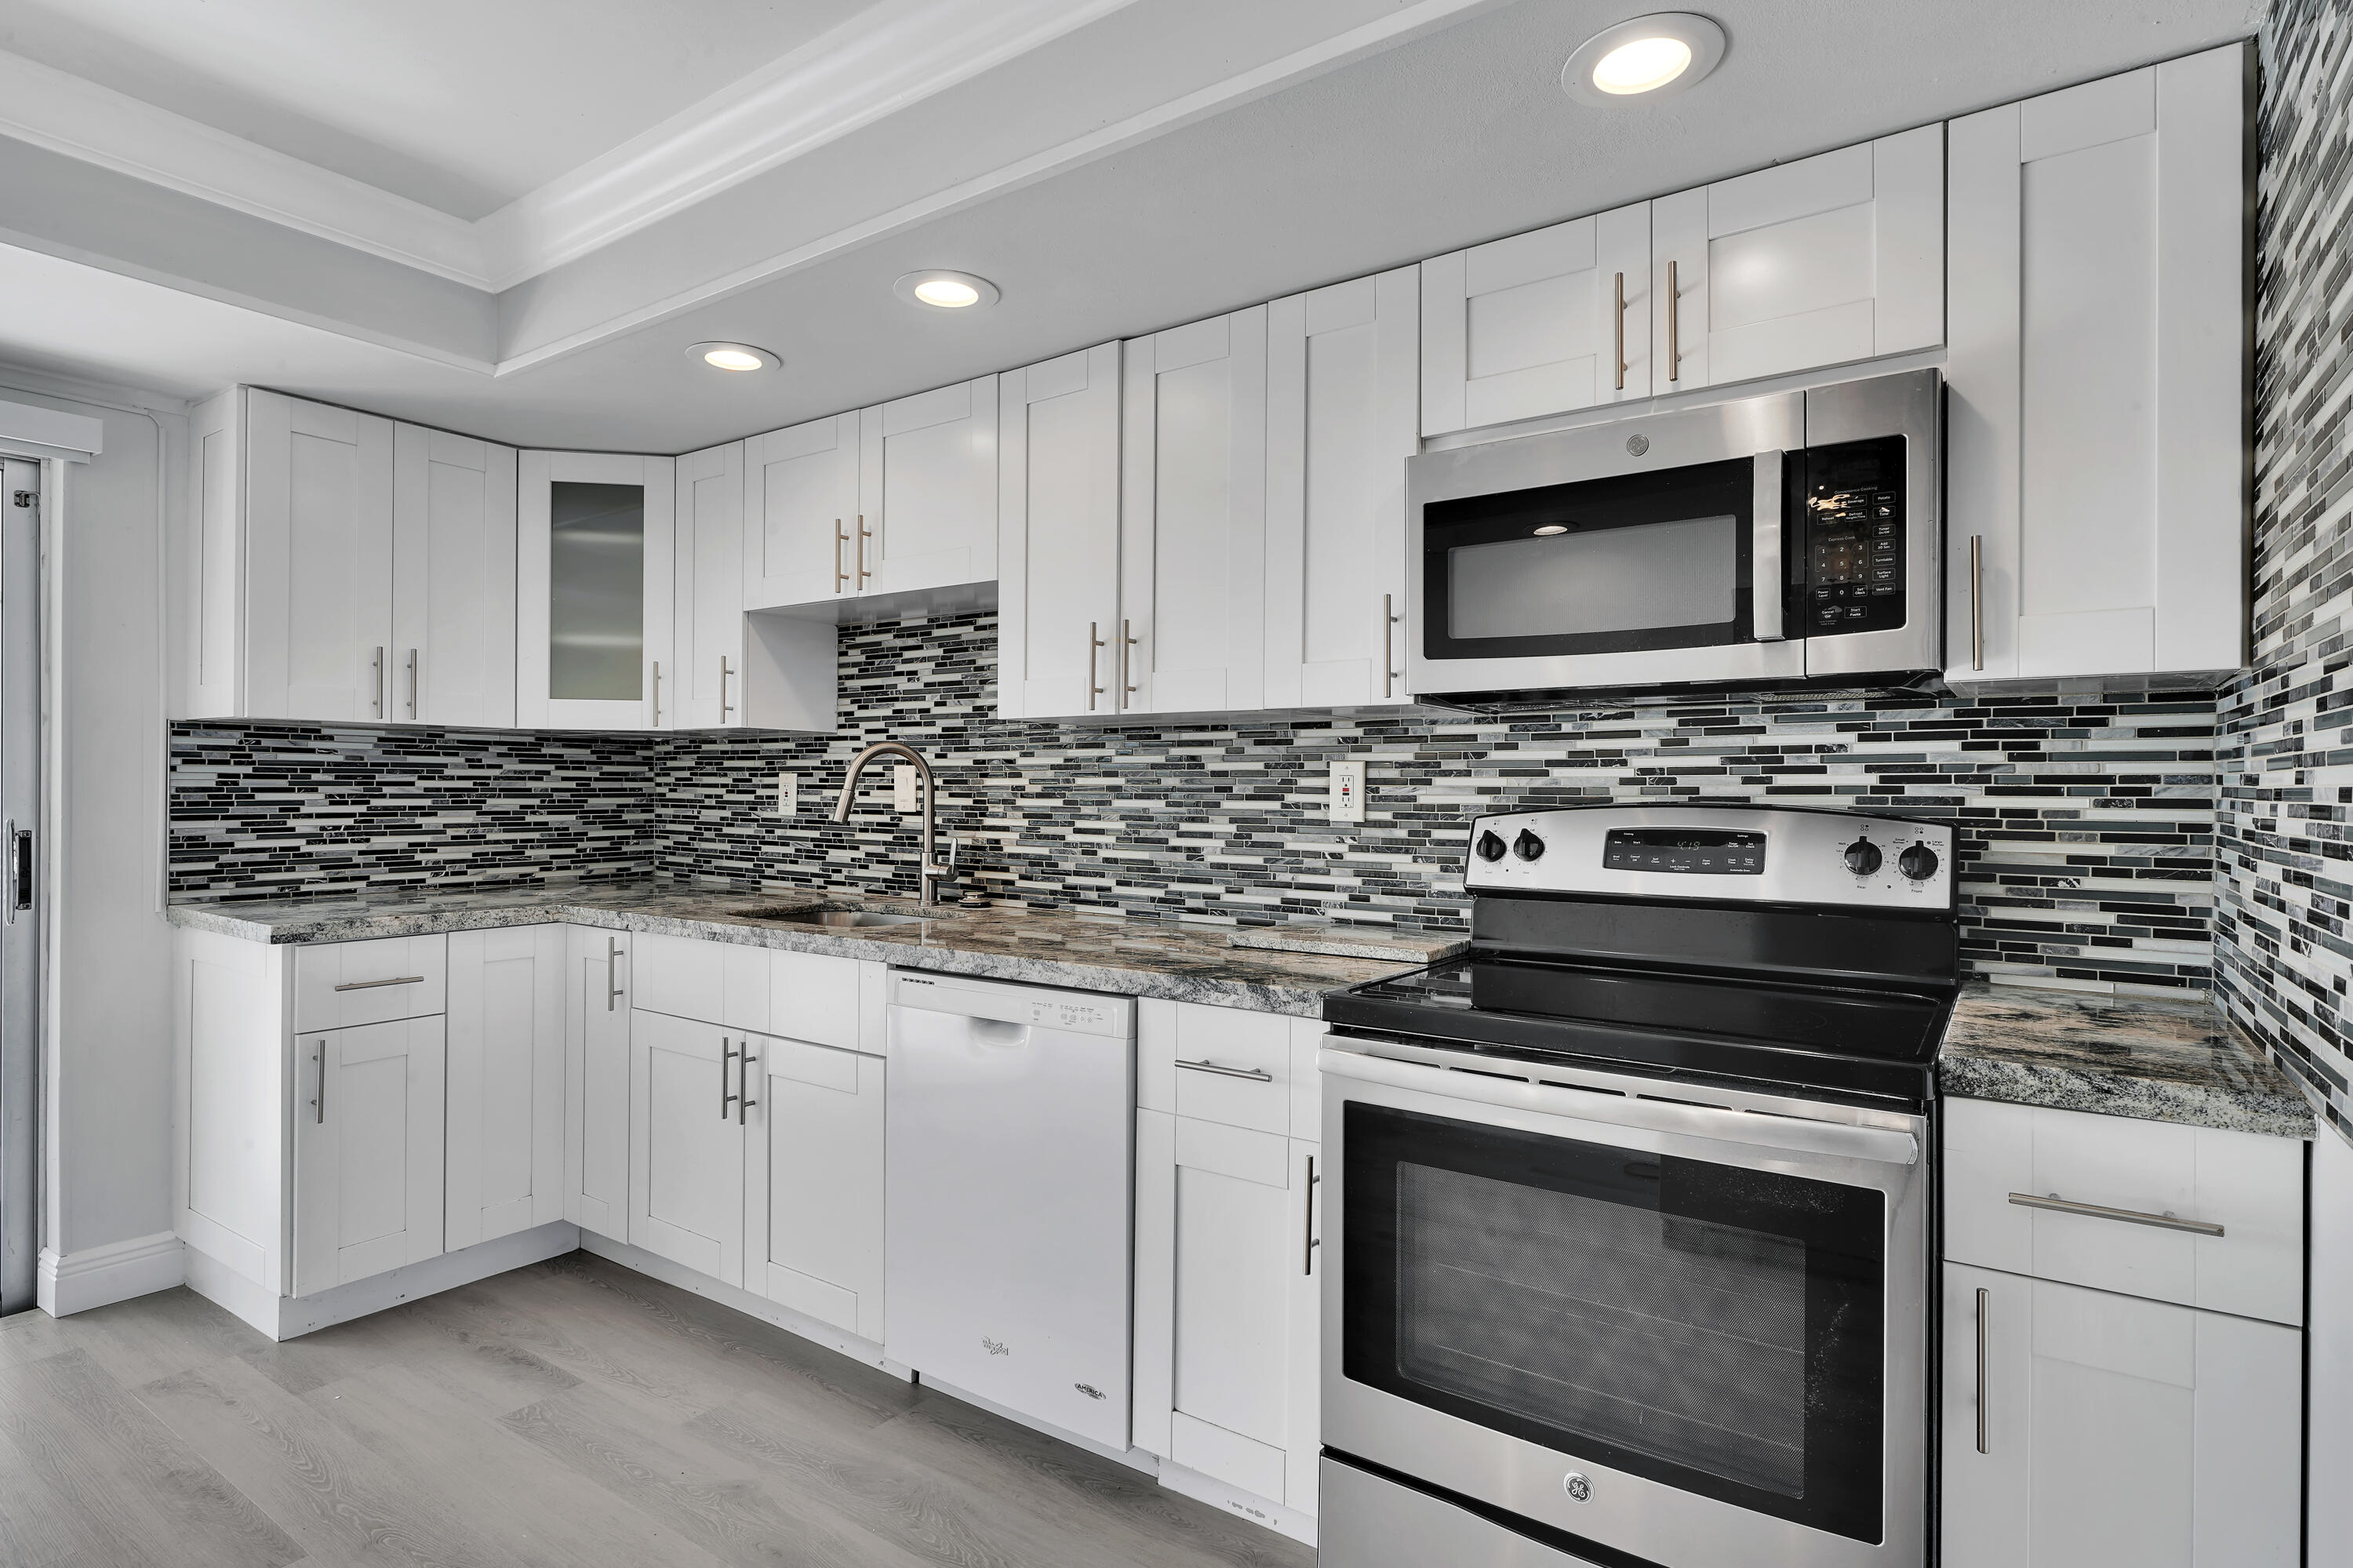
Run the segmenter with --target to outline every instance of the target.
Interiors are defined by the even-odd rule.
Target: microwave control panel
[[[1820,637],[1901,627],[1905,622],[1906,538],[1904,438],[1887,437],[1806,449],[1797,483],[1802,493],[1796,498],[1804,530],[1801,625],[1804,636]]]

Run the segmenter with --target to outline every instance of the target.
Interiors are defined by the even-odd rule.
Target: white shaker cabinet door
[[[1947,675],[1953,681],[2228,671],[2245,662],[2248,499],[2245,293],[2249,49],[2234,45],[1966,117],[1952,122]]]
[[[679,457],[676,474],[675,662],[671,689],[674,728],[734,727],[744,724],[744,443],[738,441]]]
[[[675,459],[619,454],[531,451],[520,454],[518,467],[518,723],[523,726],[638,732],[672,727],[673,705],[665,675],[673,676]]]
[[[295,1037],[293,1295],[302,1297],[438,1255],[444,1250],[444,1018],[435,1015]]]
[[[1241,712],[1263,706],[1267,412],[1266,307],[1258,306],[1124,344],[1119,618],[1107,652],[1111,707],[1132,713]]]
[[[745,1122],[745,1289],[795,1310],[878,1343],[883,1336],[885,1069],[883,1059],[795,1040],[750,1037],[752,1098]]]
[[[999,542],[1001,619],[998,706],[1000,717],[1062,717],[1116,712],[1110,640],[1116,635],[1120,585],[1120,344],[1107,344],[1000,376]]]
[[[988,376],[870,408],[860,414],[860,534],[853,542],[854,591],[863,594],[896,593],[987,581],[997,577],[998,483],[998,377]]]
[[[746,609],[825,603],[857,592],[857,535],[863,525],[860,514],[860,416],[852,411],[749,439],[744,444],[744,493],[743,592]]]
[[[1944,341],[1944,127],[1931,125],[1659,198],[1652,203],[1653,340],[1660,355],[1652,392],[1679,392],[1932,347]]]
[[[1944,1265],[1943,1560],[1947,1568],[2292,1568],[2299,1560],[2302,1451],[2302,1339],[2295,1329],[1959,1265]]]
[[[630,1038],[633,938],[629,934],[567,927],[564,1007],[566,1044],[564,1142],[565,1218],[583,1228],[616,1240],[629,1240]]]
[[[246,560],[247,717],[280,719],[385,720],[394,717],[391,685],[394,549],[394,425],[388,419],[252,389],[247,397]]]
[[[1268,404],[1265,705],[1271,708],[1364,705],[1406,700],[1405,655],[1417,617],[1405,599],[1405,462],[1418,452],[1419,273],[1409,267],[1282,299],[1268,306]]]
[[[633,1245],[736,1287],[744,1285],[744,1115],[738,1103],[746,1073],[740,1056],[751,1036],[659,1013],[639,1011],[631,1017],[629,1045],[629,1240]]]
[[[1441,256],[1421,263],[1421,434],[1432,436],[1642,397],[1666,388],[1654,384],[1650,350],[1651,204],[1641,203]]]
[[[392,718],[399,722],[505,728],[515,724],[517,577],[517,455],[514,449],[403,423],[394,429],[393,635],[387,680]]]
[[[451,1251],[564,1218],[565,1048],[563,993],[566,928],[550,925],[452,933],[448,939],[448,1010],[446,1247]]]

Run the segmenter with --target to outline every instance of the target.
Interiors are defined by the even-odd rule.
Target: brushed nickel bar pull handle
[[[336,992],[353,991],[423,982],[427,977],[413,976],[357,982],[339,983],[332,988]]]
[[[325,1040],[322,1036],[317,1048],[315,1059],[318,1074],[316,1094],[312,1102],[314,1108],[314,1125],[323,1125],[325,1089],[327,1075],[324,1060]]]
[[[1179,1059],[1174,1064],[1177,1068],[1261,1082],[1272,1082],[1271,1074],[1261,1069],[1236,1067],[1216,1064],[1208,1060],[1191,1061]]]
[[[1971,535],[1969,547],[1972,667],[1978,672],[1984,669],[1984,626],[1982,599],[1982,535]]]
[[[5,919],[6,924],[14,925],[19,913],[31,909],[33,895],[33,836],[30,831],[17,829],[14,819],[8,819],[5,830],[8,851],[7,886]]]
[[[661,722],[660,693],[661,680],[659,661],[651,661],[652,727],[659,728]]]
[[[1314,1252],[1320,1242],[1314,1232],[1314,1193],[1319,1179],[1316,1172],[1316,1157],[1311,1154],[1306,1157],[1306,1175],[1303,1229],[1303,1276],[1312,1277],[1314,1272]]]
[[[1668,379],[1672,382],[1679,380],[1679,292],[1677,262],[1671,259],[1667,265],[1667,295],[1669,306],[1668,331]]]
[[[740,1097],[730,1090],[728,1068],[736,1056],[733,1044],[723,1035],[723,1054],[721,1062],[720,1085],[722,1090],[719,1117],[723,1122],[729,1118],[729,1107]]]
[[[1096,699],[1105,689],[1097,684],[1097,667],[1096,652],[1106,645],[1099,636],[1100,625],[1096,622],[1091,622],[1089,628],[1089,652],[1087,657],[1087,711],[1096,711]]]
[[[857,517],[858,526],[858,542],[856,553],[856,561],[859,587],[862,589],[867,580],[873,574],[864,564],[866,554],[866,542],[872,536],[861,514]]]
[[[2013,1205],[2088,1217],[2094,1217],[2218,1238],[2226,1234],[2221,1224],[2181,1219],[2168,1213],[2158,1214],[2060,1199],[2057,1195],[2039,1196],[2012,1192],[2007,1200]]]
[[[385,711],[385,648],[379,646],[375,649],[373,662],[373,679],[375,716],[381,718],[387,716]]]
[[[408,652],[406,663],[408,682],[407,714],[412,720],[417,716],[419,692],[419,660],[418,650],[412,648]]]
[[[835,572],[837,594],[843,590],[849,580],[849,574],[843,569],[842,556],[847,535],[838,516],[835,520],[836,527]]]
[[[1395,612],[1393,594],[1383,594],[1383,696],[1387,698],[1395,695],[1395,682],[1404,673],[1394,667],[1394,627],[1401,623],[1403,618]]]
[[[757,1105],[748,1097],[748,1071],[754,1061],[749,1049],[750,1043],[748,1037],[738,1054],[738,1082],[736,1118],[739,1126],[746,1125],[746,1112]]]
[[[1621,270],[1615,274],[1615,314],[1614,318],[1615,351],[1615,388],[1621,391],[1625,388],[1626,365],[1624,337],[1625,310],[1624,274]]]
[[[723,725],[733,709],[728,700],[728,683],[732,673],[726,654],[723,653],[721,659],[721,672],[719,692],[719,713]]]
[[[1976,1448],[1981,1456],[1989,1453],[1987,1399],[1987,1355],[1988,1337],[1987,1319],[1989,1291],[1985,1287],[1976,1290]]]
[[[1120,680],[1124,694],[1120,706],[1124,712],[1128,705],[1127,698],[1134,696],[1140,688],[1131,683],[1132,668],[1132,650],[1138,646],[1138,641],[1132,634],[1130,620],[1124,618],[1121,623],[1122,634],[1119,660]]]
[[[616,1002],[621,992],[617,980],[617,965],[620,956],[617,949],[617,938],[608,938],[608,954],[607,960],[608,975],[607,1009],[608,1012],[615,1011]]]

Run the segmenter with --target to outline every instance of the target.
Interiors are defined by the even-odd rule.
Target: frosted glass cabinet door
[[[671,728],[675,704],[663,678],[676,675],[672,652],[675,459],[611,454],[525,451],[519,458],[518,722],[522,726],[622,731]]]
[[[987,581],[997,576],[998,377],[990,375],[871,408],[860,413],[859,536],[851,539],[852,591],[861,594],[893,593]]]
[[[444,1250],[444,1018],[433,1016],[296,1036],[293,1146],[293,1295],[301,1297],[438,1255]]]
[[[1058,717],[1116,712],[1109,641],[1116,635],[1120,585],[1120,344],[1108,344],[1000,376],[999,535],[1001,620],[998,711],[1005,717]]]
[[[388,419],[252,389],[247,391],[247,717],[319,720],[383,720],[394,717],[390,692],[394,546],[394,426]]]
[[[1124,345],[1120,620],[1105,652],[1112,705],[1123,713],[1245,711],[1263,706],[1266,465],[1266,307],[1259,306],[1131,341]]]
[[[672,724],[677,728],[733,727],[744,724],[744,630],[743,577],[744,442],[733,442],[677,459],[675,662],[671,682]]]
[[[386,679],[393,721],[510,728],[515,720],[516,508],[517,455],[513,449],[403,423],[394,429],[393,636]]]
[[[744,604],[753,609],[818,603],[858,592],[855,549],[860,523],[860,416],[853,411],[748,439],[744,446]]]

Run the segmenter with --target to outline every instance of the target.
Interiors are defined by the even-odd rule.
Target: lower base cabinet
[[[445,1246],[453,1251],[565,1218],[564,1133],[565,1073],[563,996],[566,928],[550,925],[451,933],[448,939]]]
[[[293,1131],[292,1296],[303,1297],[437,1255],[444,1250],[445,1019],[435,1016],[370,1024],[295,1038],[296,1106]]]
[[[885,1063],[881,1058],[795,1040],[762,1037],[750,1040],[754,1101],[745,1116],[744,1287],[777,1304],[879,1343],[883,1338],[885,1152]]]
[[[1943,1560],[1947,1568],[2291,1568],[2299,1562],[2302,1486],[2302,1334],[2277,1324],[1950,1263],[1944,1265]]]
[[[628,1242],[733,1287],[744,1286],[744,1139],[738,1104],[741,1038],[714,1026],[638,1010],[629,1017],[629,1200]]]
[[[575,927],[566,928],[562,1003],[565,1033],[564,1219],[596,1234],[622,1240],[628,1239],[630,1114],[629,991],[632,938],[627,934]]]

